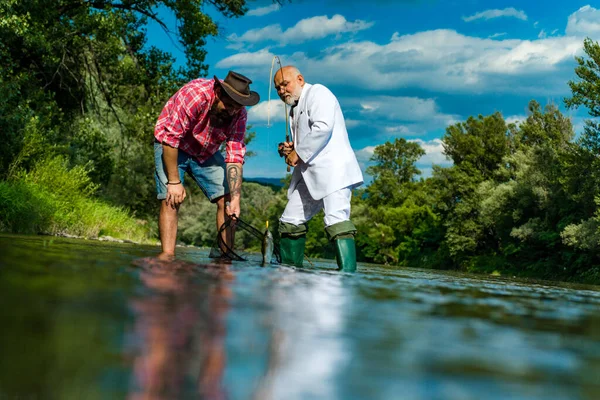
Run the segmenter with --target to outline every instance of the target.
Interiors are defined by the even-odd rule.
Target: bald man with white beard
[[[352,190],[363,183],[363,176],[348,137],[344,117],[337,99],[329,89],[322,85],[306,83],[300,71],[295,66],[285,66],[275,74],[274,83],[280,99],[291,106],[290,117],[292,141],[280,144],[279,151],[288,165],[294,167],[291,183],[288,192],[288,203],[280,219],[279,230],[281,238],[280,249],[283,263],[301,267],[303,263],[307,226],[307,222],[323,208],[325,215],[324,219],[327,236],[335,244],[337,264],[340,270],[351,272],[356,271],[356,254],[354,236],[357,230],[350,220],[350,205]]]

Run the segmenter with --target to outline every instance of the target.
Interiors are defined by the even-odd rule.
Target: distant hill
[[[268,178],[258,177],[248,178],[244,177],[244,181],[249,182],[253,182],[269,186],[274,186],[275,188],[279,188],[283,187],[283,183],[282,182],[283,178]]]

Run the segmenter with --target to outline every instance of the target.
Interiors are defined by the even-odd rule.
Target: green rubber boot
[[[304,253],[306,239],[305,235],[297,237],[282,236],[280,240],[280,247],[281,263],[298,267],[303,267]]]
[[[328,239],[333,242],[336,252],[336,257],[338,269],[345,272],[356,272],[356,250],[354,236],[357,230],[353,223],[347,220],[325,227]]]
[[[336,238],[334,242],[336,253],[336,257],[338,269],[344,272],[355,272],[357,267],[356,258],[356,254],[355,241],[353,237]]]

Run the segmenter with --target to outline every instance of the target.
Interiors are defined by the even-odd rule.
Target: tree
[[[574,70],[579,79],[578,81],[569,81],[568,83],[572,92],[572,97],[564,99],[565,105],[569,108],[576,108],[580,106],[584,106],[589,110],[589,114],[593,117],[600,117],[600,44],[591,40],[589,37],[584,40],[584,50],[589,58],[579,57],[575,58],[578,65]]]
[[[600,255],[600,212],[598,208],[600,204],[600,125],[597,120],[586,120],[584,131],[570,149],[565,158],[565,167],[566,173],[565,182],[566,190],[577,205],[579,220],[565,227],[564,231],[561,233],[564,243],[582,252],[592,258],[597,265]],[[588,58],[576,57],[577,65],[575,72],[579,79],[568,83],[572,92],[572,96],[564,100],[566,107],[571,108],[586,107],[590,116],[594,118],[600,117],[600,44],[587,37],[584,41],[584,50]],[[596,277],[600,275],[599,267],[595,267]],[[591,263],[586,259],[588,268]]]
[[[117,78],[127,78],[127,72],[115,76],[115,67],[145,67],[149,65],[168,65],[173,61],[168,55],[153,48],[145,49],[146,40],[145,31],[148,21],[153,21],[170,33],[166,24],[156,10],[161,8],[174,15],[178,23],[176,36],[186,55],[188,65],[180,72],[182,78],[187,79],[205,75],[208,67],[204,62],[206,37],[218,35],[218,26],[206,13],[206,4],[211,5],[227,18],[243,16],[247,9],[245,0],[139,0],[117,1],[101,0],[89,1],[53,0],[8,0],[0,10],[2,19],[15,22],[0,25],[2,41],[10,51],[10,59],[18,61],[19,68],[31,70],[32,74],[43,87],[56,93],[59,105],[77,107],[86,101],[86,94],[95,89],[103,94],[109,102],[117,89],[112,83]],[[162,72],[156,78],[166,78],[171,72],[160,67],[153,70]],[[123,57],[131,57],[131,65],[121,65]]]
[[[479,114],[478,118],[470,117],[463,123],[458,123],[447,128],[443,138],[444,154],[449,157],[458,168],[473,168],[478,171],[483,179],[489,178],[498,167],[502,160],[509,150],[509,141],[508,130],[505,122],[500,112],[484,117]]]
[[[426,153],[416,142],[409,142],[403,138],[397,138],[392,142],[387,142],[376,147],[373,155],[370,160],[376,164],[367,168],[367,173],[373,176],[373,181],[367,190],[369,201],[372,205],[386,204],[391,206],[392,205],[401,203],[406,196],[405,186],[413,181],[415,175],[419,175],[420,172],[415,165],[419,158]]]
[[[569,187],[568,191],[590,218],[595,212],[596,208],[595,198],[600,194],[600,124],[594,120],[587,120],[583,132],[579,137],[575,145],[571,147],[566,159],[567,176],[566,183]],[[564,100],[566,106],[571,109],[583,106],[587,108],[590,116],[595,118],[600,117],[600,44],[586,37],[584,41],[584,50],[588,58],[576,57],[577,65],[575,72],[579,79],[578,81],[568,81],[572,92],[572,96]]]
[[[574,134],[573,128],[570,119],[561,113],[556,105],[550,104],[546,106],[543,112],[540,105],[537,101],[531,100],[528,106],[529,114],[525,122],[520,125],[513,139],[516,143],[516,147],[520,148],[540,145],[544,145],[549,143],[555,146],[564,149],[573,138]]]
[[[436,250],[439,242],[439,219],[432,210],[430,198],[423,181],[415,182],[415,176],[421,174],[415,164],[425,153],[418,143],[408,141],[402,138],[398,138],[393,141],[377,146],[371,159],[376,164],[367,168],[367,173],[373,175],[373,181],[366,189],[353,198],[353,219],[358,229],[356,240],[359,258],[368,261],[399,265],[419,265]]]
[[[247,9],[245,0],[129,0],[125,1],[93,0],[7,0],[0,3],[0,99],[0,138],[4,145],[0,152],[0,177],[5,177],[23,147],[23,130],[34,115],[38,120],[37,125],[50,151],[69,156],[70,164],[86,166],[94,182],[101,185],[97,193],[112,202],[124,205],[143,215],[154,211],[148,200],[152,197],[153,185],[151,179],[153,166],[151,132],[161,108],[169,97],[187,80],[205,75],[207,71],[205,44],[207,38],[218,34],[219,26],[208,14],[217,12],[231,19],[243,15]],[[188,60],[184,67],[175,69],[173,55],[146,44],[146,31],[151,21],[176,38]],[[163,16],[171,13],[176,18],[177,32],[169,32]],[[18,167],[28,169],[27,163],[21,161]]]
[[[481,195],[477,190],[480,184],[487,179],[495,179],[497,173],[503,166],[502,158],[510,152],[512,136],[501,114],[495,113],[488,116],[469,117],[466,122],[455,124],[447,128],[443,138],[444,152],[455,164],[449,168],[434,168],[432,184],[436,189],[436,210],[442,218],[444,229],[444,246],[452,258],[452,262],[463,267],[469,267],[471,256],[494,249],[493,233],[485,229],[480,214]]]

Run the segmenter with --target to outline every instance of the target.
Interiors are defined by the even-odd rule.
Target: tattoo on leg
[[[241,166],[237,165],[227,165],[227,178],[230,190],[230,193],[232,196],[241,194],[241,181],[242,183],[241,175],[242,177],[241,170]]]

